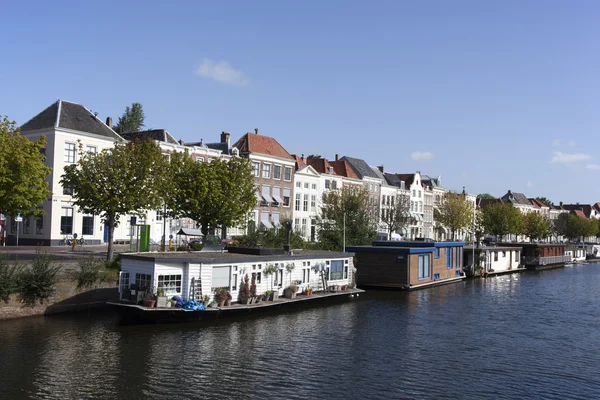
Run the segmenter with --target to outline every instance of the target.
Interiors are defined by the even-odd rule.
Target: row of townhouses
[[[62,100],[58,100],[21,126],[21,133],[33,141],[43,135],[47,137],[46,164],[53,169],[48,181],[51,195],[40,207],[44,209],[46,215],[37,219],[25,217],[20,227],[10,216],[7,220],[7,243],[14,242],[18,232],[21,244],[35,244],[54,245],[75,234],[84,237],[87,243],[105,243],[108,238],[108,231],[98,216],[82,214],[73,203],[72,191],[61,186],[59,182],[65,166],[77,162],[79,142],[86,151],[95,152],[112,147],[115,141],[142,139],[149,139],[160,145],[164,153],[187,150],[192,158],[199,162],[235,156],[247,157],[251,163],[257,191],[256,207],[248,217],[248,229],[276,229],[285,221],[292,221],[294,229],[307,240],[315,241],[317,237],[316,223],[325,191],[348,187],[364,188],[368,192],[370,212],[377,222],[378,238],[399,239],[431,238],[439,241],[449,238],[449,231],[434,220],[434,210],[446,191],[442,185],[440,175],[436,178],[416,172],[399,174],[385,171],[383,166],[371,166],[364,160],[353,157],[335,155],[333,160],[291,154],[274,138],[260,134],[258,129],[245,134],[233,144],[229,133],[223,131],[218,142],[206,143],[202,140],[188,143],[178,140],[165,129],[156,129],[119,135],[112,128],[111,117],[104,122],[82,105]],[[163,210],[150,210],[136,223],[150,225],[150,238],[159,243],[164,234],[176,238],[181,229],[196,229],[196,223],[188,219],[165,220]],[[558,210],[509,191],[500,201],[508,201],[525,212],[532,211],[545,213],[552,219],[561,212],[578,212],[598,218],[600,214],[599,204],[582,209],[563,205]],[[384,220],[399,201],[406,201],[411,223],[390,236]],[[116,241],[129,241],[131,234],[132,215],[122,215],[115,236]],[[227,236],[243,234],[245,230],[228,227]],[[466,198],[476,206],[476,196],[465,193]],[[456,239],[466,239],[466,232],[458,232]]]

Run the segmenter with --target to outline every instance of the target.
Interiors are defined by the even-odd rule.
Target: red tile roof
[[[254,153],[279,157],[294,160],[294,158],[273,138],[259,134],[247,133],[232,146],[237,147],[241,154],[242,153]]]
[[[545,207],[550,208],[550,206],[534,198],[530,198],[528,199],[535,208],[540,208]]]
[[[572,211],[581,211],[586,218],[590,218],[592,206],[591,205],[581,204],[563,204],[562,207],[567,210]]]
[[[489,199],[481,198],[476,200],[477,202],[477,207],[484,207],[489,204],[502,203],[504,203],[502,199]]]
[[[585,215],[581,210],[572,210],[569,212],[583,219],[588,219]]]
[[[307,165],[303,159],[304,158],[299,157],[295,154],[291,156],[295,159],[296,163],[296,170],[297,170]]]
[[[334,167],[334,173],[337,175],[355,179],[360,179],[356,173],[354,171],[348,162],[344,160],[337,160],[339,161],[335,161],[329,162],[330,165]]]
[[[318,173],[323,174],[329,174],[329,167],[332,166],[325,158],[309,158],[305,159],[306,164],[307,164],[313,167]],[[334,175],[337,175],[334,168]]]

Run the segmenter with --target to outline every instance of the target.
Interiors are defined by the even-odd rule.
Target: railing
[[[532,266],[538,265],[542,266],[544,265],[548,265],[566,263],[572,262],[572,255],[566,255],[562,256],[538,257],[524,257],[524,264]]]

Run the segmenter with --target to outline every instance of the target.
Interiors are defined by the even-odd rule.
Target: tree
[[[573,214],[564,213],[559,215],[555,223],[556,230],[561,235],[571,240],[574,240],[594,234],[594,230],[592,226],[592,222],[590,220],[584,219]]]
[[[551,232],[551,225],[549,221],[543,216],[535,212],[531,212],[523,215],[522,232],[524,235],[529,237],[531,241],[537,240],[548,237]]]
[[[482,224],[486,233],[488,233],[500,238],[511,233],[520,233],[521,212],[510,204],[500,203],[491,203],[481,208],[482,218]]]
[[[484,193],[477,195],[477,199],[495,199],[497,198],[488,193]]]
[[[382,208],[381,221],[385,226],[390,238],[391,238],[393,232],[397,232],[410,224],[413,218],[410,214],[410,197],[406,195],[399,195],[392,198],[395,201],[391,208]]]
[[[438,207],[435,211],[435,219],[444,226],[445,226],[451,229],[453,241],[455,238],[455,234],[457,230],[464,230],[472,224],[473,220],[473,206],[471,202],[467,200],[465,195],[452,192],[448,192],[443,197]]]
[[[45,214],[38,206],[51,195],[46,178],[51,174],[51,168],[44,165],[45,156],[43,152],[46,144],[46,138],[42,136],[34,142],[21,135],[14,122],[5,117],[0,117],[0,213],[14,216],[20,213],[36,216]]]
[[[144,126],[145,116],[142,104],[138,103],[132,103],[131,107],[127,106],[123,115],[119,119],[117,123],[113,128],[118,134],[124,133],[137,132],[141,130]]]
[[[344,241],[344,225],[345,227],[345,243],[348,245],[369,245],[376,236],[376,231],[374,222],[371,218],[369,198],[368,192],[364,188],[345,187],[341,189],[328,191],[323,194],[321,213],[318,218],[319,246],[323,249],[339,251],[343,247]]]
[[[159,189],[163,184],[165,177],[162,172],[166,170],[166,161],[162,154],[160,147],[151,140],[133,142],[128,144],[116,143],[113,148],[103,150],[96,155],[83,151],[81,144],[79,149],[80,157],[76,164],[66,166],[60,182],[62,186],[74,189],[73,203],[80,208],[82,212],[101,216],[102,221],[108,228],[108,247],[107,260],[111,260],[113,256],[113,247],[114,229],[119,224],[118,216],[126,214],[142,214],[144,210],[160,208],[164,203]]]
[[[555,204],[547,198],[545,197],[536,197],[535,199],[540,202],[548,206],[552,206]]]
[[[249,159],[235,156],[228,160],[216,159],[209,162],[196,162],[190,158],[188,152],[176,152],[171,155],[172,164],[179,166],[171,170],[175,172],[170,180],[175,186],[174,195],[171,201],[170,207],[177,216],[190,218],[194,220],[201,229],[205,239],[210,230],[222,225],[226,227],[243,224],[256,203],[256,189]]]

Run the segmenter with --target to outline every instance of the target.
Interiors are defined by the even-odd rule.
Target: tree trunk
[[[106,224],[107,224],[109,228],[108,235],[107,261],[112,261],[114,253],[114,244],[113,246],[114,239],[115,221],[115,217],[113,216],[107,216]]]
[[[202,238],[203,243],[206,243],[208,233],[209,229],[208,224],[206,223],[201,223],[201,231],[203,235],[203,240]]]

